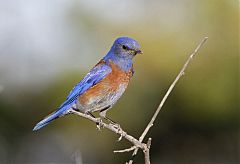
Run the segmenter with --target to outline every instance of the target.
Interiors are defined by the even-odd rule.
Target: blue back
[[[75,104],[75,101],[79,95],[80,95],[93,86],[105,77],[111,72],[111,68],[108,65],[104,64],[100,64],[102,65],[98,65],[91,70],[84,78],[84,79],[77,84],[72,90],[67,97],[66,101],[59,107],[62,108],[67,105],[71,104],[73,101]]]

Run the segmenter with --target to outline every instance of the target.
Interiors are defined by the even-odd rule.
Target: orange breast
[[[121,71],[119,67],[115,65],[111,60],[109,63],[109,65],[113,71],[110,73],[103,79],[97,84],[90,88],[84,93],[81,96],[80,94],[79,100],[80,104],[85,105],[90,105],[96,101],[98,101],[102,99],[102,97],[106,96],[110,93],[108,92],[115,92],[119,89],[120,85],[124,85],[127,87],[128,84],[133,74],[133,70],[131,68],[131,70],[127,72]],[[99,62],[102,63],[103,61]]]

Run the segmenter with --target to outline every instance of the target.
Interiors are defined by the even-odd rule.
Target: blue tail
[[[45,126],[52,121],[57,118],[63,115],[66,110],[63,108],[61,109],[59,109],[49,115],[43,119],[43,120],[36,124],[34,128],[33,127],[33,131],[39,130],[41,128]]]

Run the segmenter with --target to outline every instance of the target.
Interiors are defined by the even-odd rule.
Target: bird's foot
[[[118,141],[118,142],[122,140],[123,135],[124,134],[120,133],[120,136],[117,141]]]
[[[118,141],[118,142],[122,140],[123,136],[126,135],[126,132],[123,131],[120,125],[120,124],[115,123],[114,125],[113,123],[113,127],[117,129],[119,135],[120,135],[117,141]]]
[[[78,108],[74,107],[72,107],[72,109],[78,112],[80,112],[80,110]]]
[[[120,136],[117,141],[119,141],[117,142],[121,141],[124,134],[125,133],[122,129],[120,125],[120,124],[114,122],[113,124],[111,121],[110,125],[111,125],[116,129],[117,129],[119,135],[120,133]]]
[[[103,118],[107,121],[110,123],[108,124],[117,125],[117,123],[108,117],[104,116],[100,116]]]
[[[97,126],[97,130],[101,130],[102,127],[103,129],[103,123],[101,122],[103,122],[101,118],[96,118],[97,120],[96,124]]]
[[[115,123],[111,122],[110,125],[111,125],[116,129],[121,130],[120,124],[113,122]]]

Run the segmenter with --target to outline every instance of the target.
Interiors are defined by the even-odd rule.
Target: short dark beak
[[[137,49],[136,54],[142,54],[144,53],[140,50],[138,50]]]

